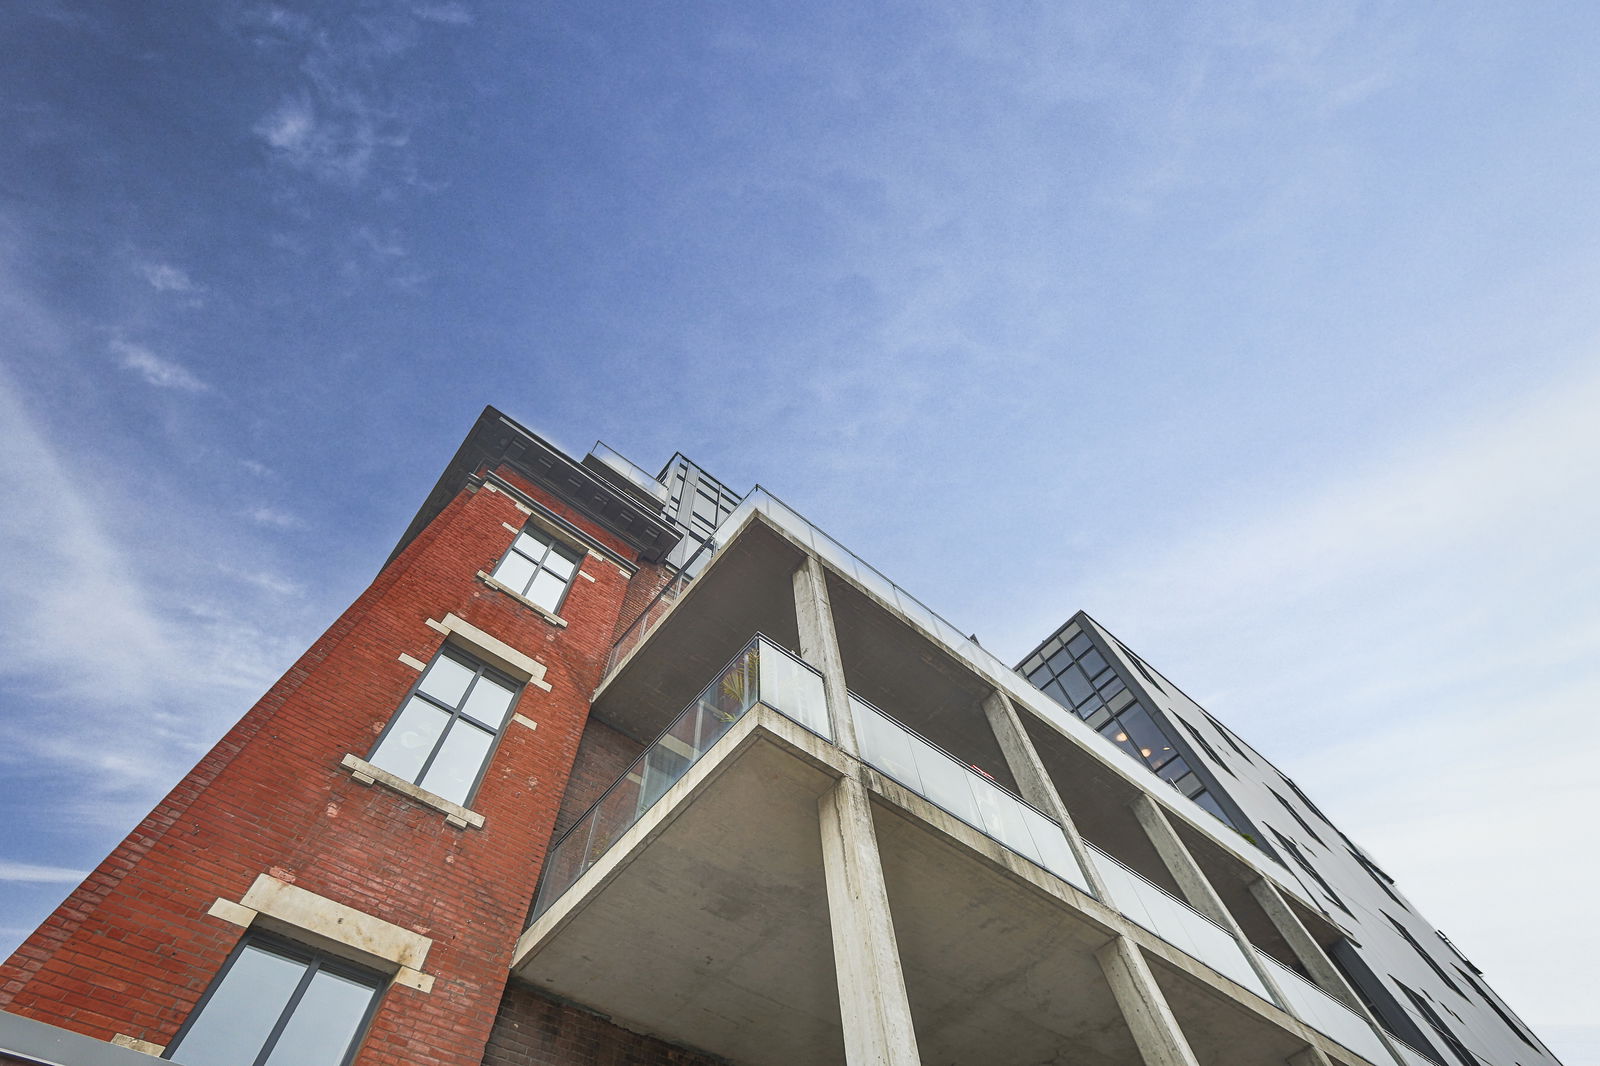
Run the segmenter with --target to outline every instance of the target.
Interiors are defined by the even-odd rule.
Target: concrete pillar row
[[[1096,957],[1134,1039],[1145,1066],[1198,1066],[1197,1060],[1137,944],[1125,935],[1119,935],[1098,950]]]
[[[1088,849],[1012,703],[1003,691],[995,688],[983,702],[983,709],[1009,769],[1026,801],[1056,820],[1062,828],[1069,845],[1095,896],[1110,905],[1109,893]]]
[[[1269,992],[1273,1000],[1287,1010],[1288,1001],[1281,989],[1275,975],[1253,950],[1247,937],[1177,833],[1166,813],[1150,795],[1141,793],[1131,805],[1133,812],[1190,906],[1229,932],[1239,944],[1247,961]]]
[[[1265,877],[1250,883],[1249,890],[1317,986],[1361,1015],[1368,1023],[1391,1056],[1400,1064],[1406,1061],[1387,1032],[1301,921],[1276,885]]]
[[[801,657],[821,672],[824,683],[824,691],[835,745],[850,755],[859,758],[860,754],[853,714],[849,703],[845,676],[823,567],[817,556],[808,554],[804,562],[794,572],[792,578]]]
[[[866,786],[855,776],[841,778],[819,801],[823,860],[847,1066],[918,1066],[920,1058],[892,921]]]

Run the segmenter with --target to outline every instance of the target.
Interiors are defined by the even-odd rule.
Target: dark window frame
[[[513,591],[524,600],[533,603],[529,592],[540,573],[547,573],[562,581],[562,591],[555,604],[547,608],[534,604],[538,609],[558,616],[573,587],[587,549],[568,542],[543,525],[530,520],[519,530],[491,569],[490,576]],[[501,568],[514,553],[534,566],[533,574],[523,588],[519,589],[499,576]],[[572,563],[571,571],[564,579],[544,564],[553,552]],[[545,543],[545,550],[537,560],[517,546],[523,535]]]
[[[420,783],[436,759],[458,718],[463,718],[475,727],[488,730],[489,724],[467,714],[462,710],[480,680],[485,677],[509,689],[512,695],[503,724],[492,730],[493,738],[465,798],[458,801],[460,806],[469,808],[474,801],[520,700],[525,684],[447,642],[437,652],[399,702],[386,725],[375,741],[366,758],[369,763],[388,772],[394,772],[373,760],[413,697],[418,697],[450,716],[450,720],[410,783],[422,789]],[[474,671],[474,676],[454,707],[449,707],[436,697],[421,691],[421,685],[439,658],[450,658],[458,664]]]
[[[248,949],[254,948],[305,965],[305,969],[294,990],[280,1011],[278,1018],[252,1062],[256,1066],[269,1058],[317,973],[324,970],[371,988],[371,995],[339,1065],[349,1066],[359,1051],[391,979],[391,975],[323,951],[316,950],[283,936],[258,930],[249,930],[240,938],[160,1057],[169,1061],[198,1021],[236,963]]]

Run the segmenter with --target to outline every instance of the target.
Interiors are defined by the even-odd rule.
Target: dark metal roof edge
[[[590,471],[549,442],[494,407],[487,405],[463,440],[383,565],[390,565],[445,507],[481,468],[505,462],[537,483],[546,484],[581,512],[640,550],[641,558],[651,562],[665,557],[682,537],[681,532]],[[568,476],[595,490],[598,498],[611,500],[620,511],[633,515],[637,521],[624,525],[594,507],[591,500],[575,497],[565,486],[551,485],[523,458],[531,452],[547,457],[550,465],[559,465]]]

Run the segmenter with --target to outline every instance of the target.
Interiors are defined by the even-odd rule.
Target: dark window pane
[[[1051,676],[1048,670],[1041,665],[1028,675],[1030,681],[1037,687],[1042,687],[1049,682]]]
[[[1068,668],[1072,661],[1072,654],[1064,649],[1061,649],[1049,657],[1048,664],[1051,670],[1058,674]]]
[[[1075,707],[1093,694],[1094,690],[1078,668],[1074,666],[1070,666],[1057,678]]]
[[[1058,682],[1052,682],[1044,687],[1044,692],[1057,702],[1069,708],[1073,705]]]
[[[1107,667],[1107,663],[1097,650],[1091,649],[1080,659],[1080,664],[1086,674],[1092,678],[1096,676]]]
[[[1080,633],[1068,642],[1068,648],[1075,657],[1081,656],[1093,646],[1086,634]]]

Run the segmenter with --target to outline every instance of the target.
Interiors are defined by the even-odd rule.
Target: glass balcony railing
[[[1088,893],[1093,892],[1059,825],[979,772],[969,768],[927,740],[851,694],[850,699],[863,759],[875,768],[962,821]]]
[[[732,726],[757,704],[769,707],[822,737],[832,740],[821,677],[815,670],[763,636],[752,640],[558,841],[547,855],[532,917],[536,919],[602,857]]]
[[[1097,870],[1106,884],[1113,905],[1131,920],[1269,1002],[1275,1001],[1251,965],[1240,944],[1228,931],[1175,896],[1141,876],[1101,850],[1090,844]]]
[[[1290,1012],[1324,1035],[1375,1063],[1387,1064],[1395,1061],[1373,1028],[1364,1017],[1313,983],[1256,948],[1257,955],[1270,969],[1284,995],[1289,1001],[1285,1006]]]
[[[604,443],[597,441],[589,455],[603,464],[606,469],[627,484],[635,493],[652,501],[658,510],[665,507],[672,499],[669,489],[624,456]]]
[[[715,537],[694,554],[616,641],[607,658],[606,677],[646,638],[725,543],[729,543],[752,516],[759,513],[798,542],[815,550],[830,566],[900,612],[916,627],[1017,703],[1052,723],[1086,748],[1104,753],[1111,761],[1125,760],[1129,754],[1037,689],[989,651],[758,484],[717,529]],[[1251,849],[1251,861],[1294,897],[1305,901],[1304,893],[1288,870],[1258,847]],[[1180,793],[1173,802],[1189,805],[1199,825],[1215,820],[1213,815]]]

